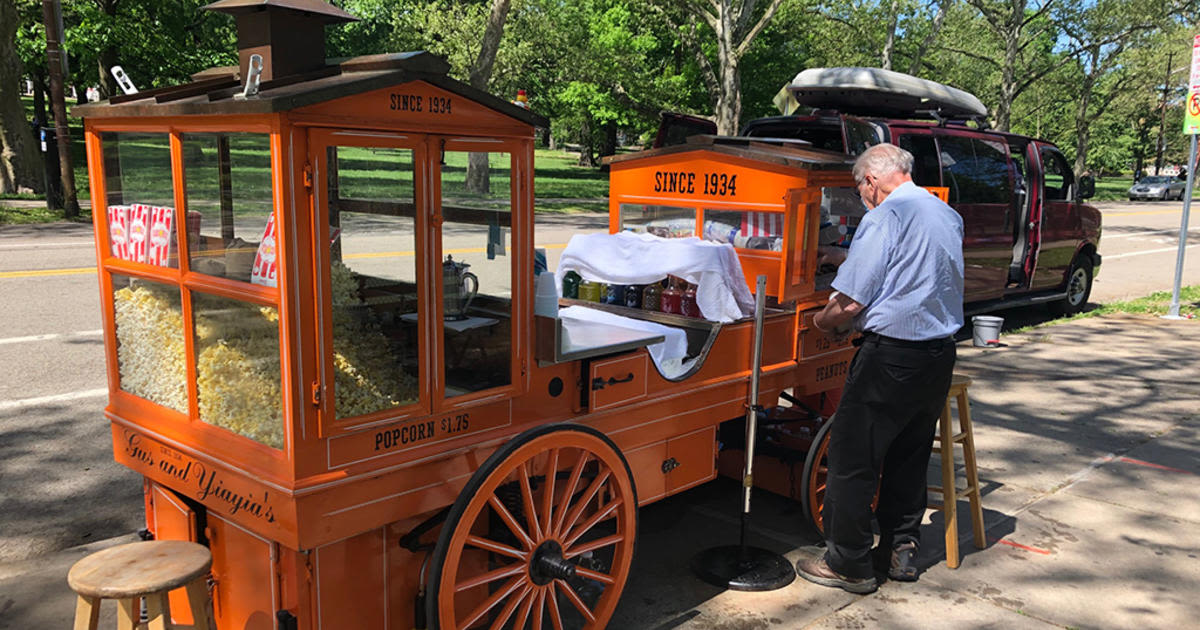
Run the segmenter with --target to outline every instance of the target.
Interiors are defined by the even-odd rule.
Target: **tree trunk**
[[[715,111],[718,135],[737,135],[740,122],[741,106],[739,59],[736,53],[736,42],[734,41],[733,24],[734,17],[729,9],[721,12],[716,23],[719,89]]]
[[[1083,174],[1086,170],[1087,159],[1090,137],[1090,119],[1088,111],[1095,77],[1090,75],[1085,75],[1080,90],[1079,99],[1076,105],[1075,119],[1076,139],[1076,154],[1074,166],[1074,171],[1077,176]]]
[[[100,90],[100,98],[103,100],[120,93],[119,88],[111,74],[111,68],[120,63],[118,49],[111,45],[106,45],[99,51],[98,60],[98,86]],[[117,14],[119,0],[98,0],[97,4],[102,12],[112,20]]]
[[[98,84],[101,100],[105,100],[120,93],[120,89],[117,84],[110,71],[113,66],[118,65],[118,57],[115,49],[106,48],[100,52],[98,59]]]
[[[924,55],[936,39],[941,29],[944,22],[947,6],[951,0],[941,0],[938,5],[938,9],[932,22],[931,30],[918,49],[910,65],[908,73],[915,76],[919,74]]]
[[[48,120],[47,103],[48,86],[44,68],[39,70],[31,73],[34,91],[33,92],[33,104],[34,108],[33,117],[34,122],[40,126],[45,126]]]
[[[898,22],[899,4],[899,0],[893,0],[890,4],[889,19],[885,42],[881,54],[881,68],[885,70],[891,70],[896,31]]]
[[[604,125],[604,133],[598,152],[600,157],[610,156],[616,154],[617,142],[617,127],[615,122],[608,121]]]
[[[13,0],[0,0],[0,86],[4,87],[0,92],[0,193],[11,194],[25,189],[42,192],[42,180],[36,167],[39,162],[37,148],[20,99],[20,90],[14,88],[20,82],[22,73],[15,45],[15,36],[18,23],[16,8]]]
[[[498,48],[502,37],[507,14],[512,0],[493,0],[489,16],[481,42],[480,52],[469,72],[469,84],[476,89],[486,91],[491,77]],[[490,190],[490,185],[486,154],[471,153],[469,157],[466,176],[466,184],[467,190],[474,193],[487,194]]]
[[[597,163],[594,156],[593,121],[590,114],[586,110],[580,132],[580,153],[578,161],[578,166],[591,167],[595,167]]]
[[[1000,131],[1008,131],[1010,126],[1011,108],[1018,89],[1016,73],[1017,58],[1020,50],[1020,40],[1024,16],[1025,0],[1013,0],[1010,18],[1001,34],[1005,45],[1004,61],[1001,68],[1001,97],[995,111],[995,128]]]

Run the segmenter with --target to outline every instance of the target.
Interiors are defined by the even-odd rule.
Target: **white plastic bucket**
[[[1000,332],[1004,321],[1002,317],[984,315],[972,316],[973,332],[973,345],[977,347],[986,347],[998,345]]]

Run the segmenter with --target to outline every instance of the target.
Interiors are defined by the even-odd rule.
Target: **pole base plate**
[[[711,548],[701,552],[692,558],[690,567],[694,574],[702,580],[712,585],[738,591],[767,591],[780,589],[790,584],[796,577],[795,570],[790,562],[782,555],[760,548],[732,545]]]

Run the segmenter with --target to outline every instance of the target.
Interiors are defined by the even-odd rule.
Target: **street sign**
[[[1189,92],[1186,102],[1183,133],[1186,135],[1195,135],[1200,134],[1200,89],[1192,88]]]
[[[1194,37],[1189,85],[1189,91],[1200,91],[1200,33]]]

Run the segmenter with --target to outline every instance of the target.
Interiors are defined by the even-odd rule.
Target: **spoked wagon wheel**
[[[524,432],[499,449],[476,471],[451,508],[431,558],[427,615],[438,630],[495,629],[603,629],[608,624],[628,577],[635,541],[637,510],[636,492],[628,464],[616,446],[598,430],[576,425],[547,425]]]
[[[809,524],[818,535],[824,536],[823,519],[823,507],[828,475],[828,465],[827,458],[830,439],[830,432],[834,419],[831,418],[822,424],[816,434],[807,454],[801,479],[802,489],[801,501],[805,522]],[[877,486],[871,505],[873,511],[878,504],[879,493]]]

